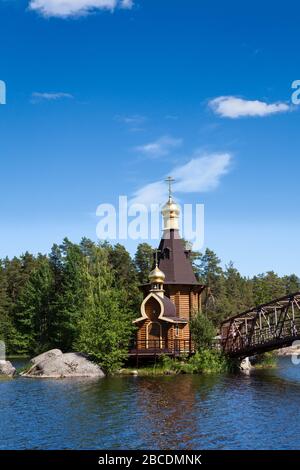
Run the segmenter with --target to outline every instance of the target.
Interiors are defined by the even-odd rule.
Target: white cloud
[[[58,92],[54,93],[46,92],[33,92],[31,96],[31,100],[34,104],[35,103],[43,101],[56,101],[62,99],[72,99],[73,97],[74,96],[68,93]]]
[[[146,156],[152,158],[156,158],[164,156],[169,155],[172,149],[178,148],[182,143],[182,139],[175,138],[170,136],[163,136],[157,140],[137,147],[134,149],[138,152]]]
[[[30,9],[38,12],[46,17],[60,17],[62,18],[87,15],[88,14],[95,10],[106,10],[113,11],[117,8],[130,9],[133,7],[133,0],[30,0],[29,5]]]
[[[122,0],[120,6],[121,8],[126,9],[131,9],[133,6],[133,0]]]
[[[147,120],[147,117],[142,115],[136,114],[132,114],[134,115],[116,115],[115,118],[116,121],[126,126],[129,131],[132,132],[140,132],[144,130],[143,125]]]
[[[135,125],[144,123],[146,121],[146,117],[141,115],[135,114],[133,115],[117,115],[115,118],[116,121],[129,125]]]
[[[222,153],[218,154],[205,155],[200,157],[191,159],[188,163],[173,170],[172,175],[175,179],[177,181],[174,186],[175,191],[184,193],[199,192],[207,192],[215,189],[219,185],[221,177],[228,173],[232,157],[230,153]]]
[[[156,181],[158,182],[151,183],[146,185],[135,192],[132,198],[129,202],[130,205],[135,204],[145,204],[148,208],[152,204],[160,204],[166,201],[167,197],[167,187],[165,181]]]
[[[196,155],[185,164],[181,166],[176,167],[168,173],[175,178],[174,191],[177,193],[198,193],[211,191],[217,188],[222,177],[229,172],[232,156],[228,153],[218,153],[206,155]],[[130,204],[135,204],[137,203],[144,204],[149,207],[152,204],[159,204],[164,203],[168,196],[167,184],[163,181],[156,181],[141,188],[136,191],[131,199]]]
[[[221,96],[210,101],[208,105],[212,108],[214,112],[222,117],[227,117],[233,119],[248,116],[260,116],[260,117],[283,112],[286,112],[290,109],[288,105],[284,103],[275,103],[269,104],[265,102],[257,100],[252,101],[232,96]]]

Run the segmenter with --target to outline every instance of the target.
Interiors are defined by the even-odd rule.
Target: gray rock
[[[33,364],[37,364],[42,361],[47,360],[49,360],[57,358],[62,358],[63,354],[61,350],[57,349],[53,349],[53,350],[48,351],[37,356],[30,360],[32,361],[29,361]]]
[[[278,350],[277,353],[278,356],[288,356],[299,355],[300,353],[300,342],[294,342],[297,343],[293,345],[293,346],[281,349]]]
[[[252,367],[249,357],[246,357],[240,364],[240,371],[241,371],[247,374],[248,373],[251,371]]]
[[[9,361],[1,360],[0,363],[0,376],[3,375],[1,376],[13,377],[15,374],[16,370]]]
[[[90,361],[85,355],[78,353],[68,353],[64,354],[59,350],[53,350],[45,353],[32,359],[31,362],[33,365],[27,372],[22,374],[23,377],[50,378],[84,377],[97,377],[99,378],[104,377],[104,373],[98,365]]]

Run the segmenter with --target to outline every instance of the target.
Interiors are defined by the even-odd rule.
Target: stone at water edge
[[[28,371],[22,374],[23,377],[38,378],[56,378],[79,377],[83,377],[100,378],[104,377],[104,373],[98,365],[92,362],[84,355],[80,353],[63,353],[59,350],[51,350],[36,357],[31,360],[32,366]]]
[[[11,362],[3,360],[0,360],[0,376],[14,377],[16,370],[11,363]]]
[[[250,371],[252,368],[252,367],[249,357],[245,358],[240,364],[240,369],[242,372],[246,372],[246,373]]]
[[[297,343],[289,347],[281,349],[280,349],[275,353],[279,356],[291,356],[296,355],[296,356],[300,355],[300,342],[294,342]]]

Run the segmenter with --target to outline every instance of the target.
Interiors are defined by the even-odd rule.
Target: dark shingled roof
[[[159,248],[160,252],[159,259],[159,267],[164,273],[166,277],[165,284],[176,284],[199,285],[195,276],[189,256],[189,252],[185,248],[183,240],[180,237],[178,230],[171,229],[165,232],[164,238],[161,240]]]
[[[167,318],[174,321],[183,322],[187,323],[187,320],[183,319],[180,319],[176,314],[176,307],[174,303],[167,297],[161,297],[154,293],[153,294],[154,296],[163,303],[164,307],[164,313],[163,318]]]

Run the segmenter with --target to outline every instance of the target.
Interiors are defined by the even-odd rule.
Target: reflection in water
[[[248,376],[240,375],[159,377],[153,378],[131,377],[118,377],[99,380],[36,380],[19,378],[15,380],[0,380],[1,408],[0,431],[0,449],[19,449],[186,449],[298,449],[300,432],[300,367],[293,366],[289,358],[282,358],[278,369],[254,372]]]
[[[151,436],[151,440],[156,443],[155,447],[161,449],[179,449],[183,448],[188,449],[192,449],[193,438],[197,431],[197,423],[194,416],[197,408],[199,412],[202,405],[206,400],[210,388],[212,388],[217,379],[203,380],[203,386],[199,388],[199,377],[191,376],[176,376],[176,377],[152,379],[150,378],[140,380],[137,388],[138,398],[137,404],[143,416],[143,425],[139,430],[142,440],[147,442],[147,436]],[[200,412],[206,412],[206,409]]]

